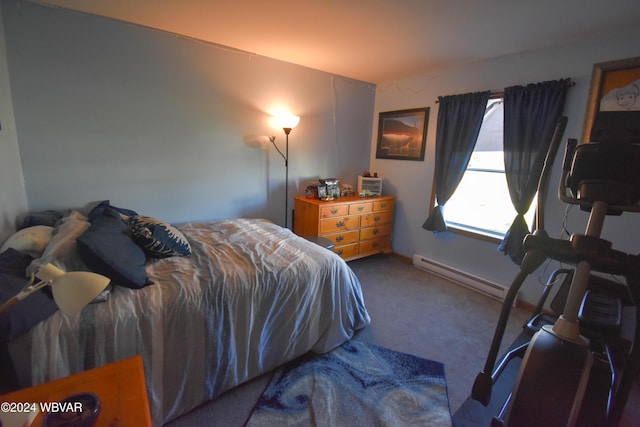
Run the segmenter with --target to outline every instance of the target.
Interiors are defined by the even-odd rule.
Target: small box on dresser
[[[328,238],[334,242],[334,251],[347,261],[383,252],[388,253],[392,251],[391,244],[394,207],[395,198],[391,196],[384,196],[365,198],[355,197],[344,197],[331,201],[324,201],[312,198],[302,197],[295,197],[294,232],[301,236],[318,236]]]
[[[371,195],[382,196],[382,178],[374,177],[368,177],[358,176],[358,185],[357,189],[359,194],[364,191],[368,192]]]

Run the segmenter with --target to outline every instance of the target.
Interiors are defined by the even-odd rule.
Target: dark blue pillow
[[[24,228],[40,225],[54,227],[59,219],[61,219],[64,215],[64,211],[48,210],[38,212],[33,212],[26,215],[22,220],[16,227],[18,231]]]
[[[146,256],[143,250],[130,238],[128,227],[122,219],[118,211],[110,207],[106,207],[99,215],[94,217],[91,226],[77,240],[78,250],[83,261],[95,272],[110,278],[114,284],[136,289],[152,284],[147,277],[145,267]]]
[[[134,216],[138,213],[129,209],[116,207],[111,205],[109,200],[103,200],[99,204],[92,208],[88,215],[89,222],[93,222],[97,218],[101,216],[105,211],[109,210],[113,210],[126,216]]]
[[[36,291],[23,300],[17,302],[9,308],[0,314],[0,343],[14,339],[31,329],[35,325],[51,316],[58,309],[53,299],[41,291]],[[31,256],[10,248],[0,254],[0,304],[4,303],[20,292],[30,281],[25,276],[26,269],[33,260]]]
[[[149,256],[155,258],[163,258],[177,256],[189,256],[191,252],[190,244],[183,234],[174,227],[163,221],[145,216],[137,215],[128,218],[125,220],[131,231],[134,240],[145,252]]]

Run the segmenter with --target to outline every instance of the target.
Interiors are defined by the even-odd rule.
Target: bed
[[[121,277],[114,281],[108,295],[98,302],[89,305],[73,317],[56,310],[43,321],[5,343],[21,388],[40,383],[139,354],[143,358],[153,424],[159,426],[232,388],[309,351],[324,353],[340,345],[370,323],[359,281],[347,264],[334,253],[266,220],[258,219],[231,219],[206,222],[194,222],[167,227],[187,244],[188,254],[154,258],[147,255],[143,259],[144,278],[137,286],[120,286]],[[42,255],[31,263],[56,261],[68,270],[74,262],[95,271],[89,257],[81,256],[79,261],[72,255],[85,249],[84,237],[90,234],[98,220],[90,214],[86,219],[77,212],[73,211],[56,222],[52,236],[66,235],[64,256],[47,254],[47,249],[55,245],[54,239],[46,246]],[[107,203],[106,211],[122,220],[133,213],[125,210],[114,211]],[[78,218],[83,226],[67,227],[75,233],[62,233],[59,229]],[[140,258],[129,254],[118,262],[137,264]],[[95,241],[109,239],[99,233]]]

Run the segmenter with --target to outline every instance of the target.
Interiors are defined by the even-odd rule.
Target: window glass
[[[510,199],[504,168],[503,143],[503,102],[502,98],[489,99],[478,139],[465,173],[454,194],[445,205],[445,218],[448,226],[501,239],[508,230],[516,214]],[[535,207],[535,200],[526,217],[528,225],[532,224]]]

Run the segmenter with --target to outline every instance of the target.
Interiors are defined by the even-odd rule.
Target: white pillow
[[[50,263],[66,272],[79,271],[92,271],[84,262],[79,254],[77,246],[77,238],[81,236],[90,226],[88,219],[78,211],[72,210],[69,214],[58,221],[54,230],[52,239],[40,257],[33,260],[27,269],[27,276],[35,275],[42,266]],[[109,297],[111,289],[111,284],[103,292],[91,302],[99,302],[106,301]]]
[[[76,240],[80,236],[89,228],[90,224],[85,216],[81,215],[77,210],[72,210],[68,215],[59,220],[54,230],[51,240],[39,258],[35,259],[27,269],[28,275],[35,274],[39,268],[46,264],[51,263],[57,267],[67,272],[74,271],[90,271],[79,255],[77,248]]]
[[[34,226],[25,228],[17,232],[8,238],[0,249],[0,254],[9,248],[12,248],[21,252],[24,252],[36,257],[41,255],[52,238],[54,227],[41,225]]]

